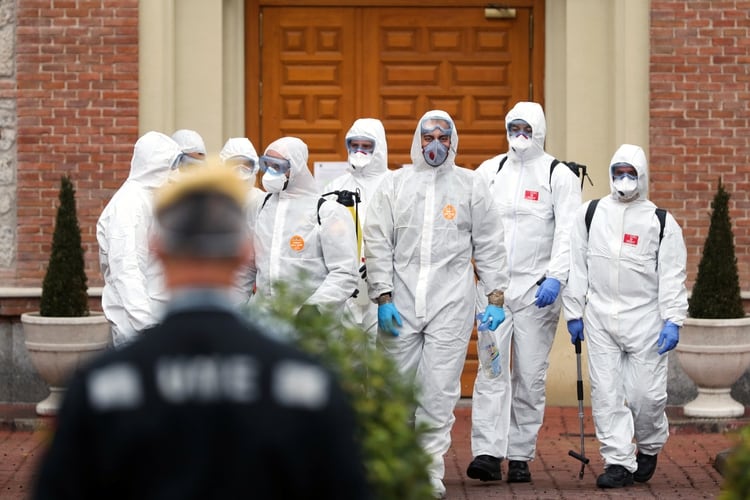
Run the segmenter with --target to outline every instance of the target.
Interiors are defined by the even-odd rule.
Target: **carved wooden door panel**
[[[310,166],[313,161],[345,160],[344,136],[355,118],[355,100],[361,97],[358,88],[361,80],[356,71],[356,48],[359,38],[354,21],[357,9],[325,8],[267,8],[262,11],[261,118],[261,149],[277,138],[290,135],[299,137],[307,143],[310,153]]]
[[[530,84],[529,44],[530,36],[529,10],[517,9],[515,19],[489,20],[485,18],[484,9],[474,8],[438,8],[441,15],[424,16],[430,8],[365,9],[363,36],[366,48],[363,54],[363,101],[367,106],[363,112],[380,118],[385,123],[389,144],[389,160],[395,165],[410,163],[409,153],[417,120],[425,111],[442,108],[454,118],[459,136],[457,164],[474,168],[484,160],[507,149],[504,128],[504,116],[517,100],[529,100]]]
[[[311,170],[315,161],[345,161],[344,136],[355,119],[362,117],[374,117],[383,120],[387,135],[391,169],[411,163],[410,148],[417,119],[429,109],[444,109],[454,118],[459,135],[458,164],[475,169],[482,161],[507,149],[503,118],[514,103],[521,100],[543,101],[543,65],[539,34],[534,34],[534,14],[543,19],[540,0],[517,1],[521,8],[503,9],[508,16],[490,19],[484,6],[454,6],[444,1],[437,7],[426,4],[398,7],[389,6],[377,7],[353,7],[343,1],[341,7],[301,5],[305,3],[262,0],[257,8],[259,24],[251,33],[259,32],[260,46],[246,45],[248,56],[260,71],[248,85],[258,85],[259,92],[249,92],[248,96],[257,96],[259,116],[252,116],[252,102],[248,107],[248,120],[250,137],[261,139],[256,145],[260,153],[272,140],[289,135],[300,137],[309,145]],[[462,396],[470,398],[477,367],[475,333],[471,341],[462,380]]]

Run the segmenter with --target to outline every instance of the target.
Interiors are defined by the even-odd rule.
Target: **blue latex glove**
[[[546,277],[539,286],[535,295],[536,299],[535,304],[539,308],[547,306],[553,303],[556,299],[560,290],[560,281],[554,278]]]
[[[394,321],[399,327],[402,326],[402,321],[399,313],[391,301],[378,306],[378,327],[382,330],[389,332],[394,336],[399,336],[399,332],[394,325]]]
[[[571,343],[575,344],[577,340],[584,341],[583,324],[583,320],[579,318],[577,319],[569,320],[567,323],[567,328],[571,337]]]
[[[481,323],[485,323],[489,321],[489,330],[495,331],[500,324],[504,321],[505,317],[505,313],[503,308],[495,305],[490,304],[486,308],[481,320]]]
[[[657,353],[661,355],[673,349],[679,343],[679,326],[669,321],[667,321],[664,326],[659,335],[657,345],[660,349]]]

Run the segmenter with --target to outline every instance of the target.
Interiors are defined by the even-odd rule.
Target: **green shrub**
[[[688,315],[693,318],[714,319],[740,318],[745,316],[740,290],[737,264],[729,208],[729,194],[724,188],[720,178],[717,192],[711,204],[712,211],[708,233],[703,249],[696,279],[689,302]]]
[[[57,213],[50,256],[42,287],[40,306],[40,315],[54,317],[75,317],[89,315],[87,288],[87,277],[85,273],[84,252],[81,242],[81,234],[76,211],[75,192],[72,182],[67,176],[62,176]]]
[[[343,327],[340,319],[326,313],[294,316],[292,304],[301,304],[300,296],[281,289],[272,302],[265,302],[249,309],[247,314],[255,321],[288,338],[300,348],[320,359],[322,363],[338,374],[343,387],[352,400],[363,450],[367,477],[376,499],[387,500],[411,500],[433,498],[427,469],[430,459],[419,444],[422,431],[414,428],[412,415],[416,404],[414,386],[403,379],[394,363],[381,351],[369,347],[364,331]]]
[[[750,426],[746,426],[735,436],[737,443],[733,448],[727,459],[725,468],[723,472],[724,482],[722,486],[722,490],[719,496],[719,500],[744,500],[750,498]]]

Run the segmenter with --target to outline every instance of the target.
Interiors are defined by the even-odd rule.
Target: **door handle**
[[[485,19],[516,19],[516,8],[507,8],[490,5],[484,9]]]

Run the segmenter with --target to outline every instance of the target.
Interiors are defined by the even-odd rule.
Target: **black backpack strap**
[[[590,231],[590,227],[599,199],[594,199],[590,201],[585,214],[585,222],[587,233]],[[663,238],[666,222],[666,218],[667,212],[665,209],[657,208],[656,207],[655,212],[660,224],[659,241],[659,245]]]
[[[319,212],[321,207],[323,203],[327,201],[327,199],[323,197],[320,197],[317,204],[317,220],[319,225],[321,225],[320,213]]]
[[[662,241],[664,233],[666,221],[666,217],[667,211],[664,209],[656,208],[655,212],[660,224],[659,243]]]
[[[593,182],[587,172],[587,167],[586,165],[570,161],[561,161],[554,158],[550,166],[550,187],[553,172],[555,168],[559,163],[563,163],[575,175],[581,179],[581,189],[583,189],[584,181],[585,178],[588,178],[589,182],[593,187]]]
[[[550,165],[549,179],[550,185],[551,187],[551,181],[553,172],[556,166],[560,163],[562,163],[557,159],[553,159],[553,160]]]
[[[585,214],[585,222],[587,233],[590,231],[590,226],[597,206],[600,199],[594,199],[590,201]]]
[[[265,205],[272,195],[274,193],[268,193],[265,197],[263,201],[259,210],[259,211],[262,210]]]
[[[498,174],[506,162],[508,158],[508,156],[506,155],[500,160],[498,168],[496,172]]]

